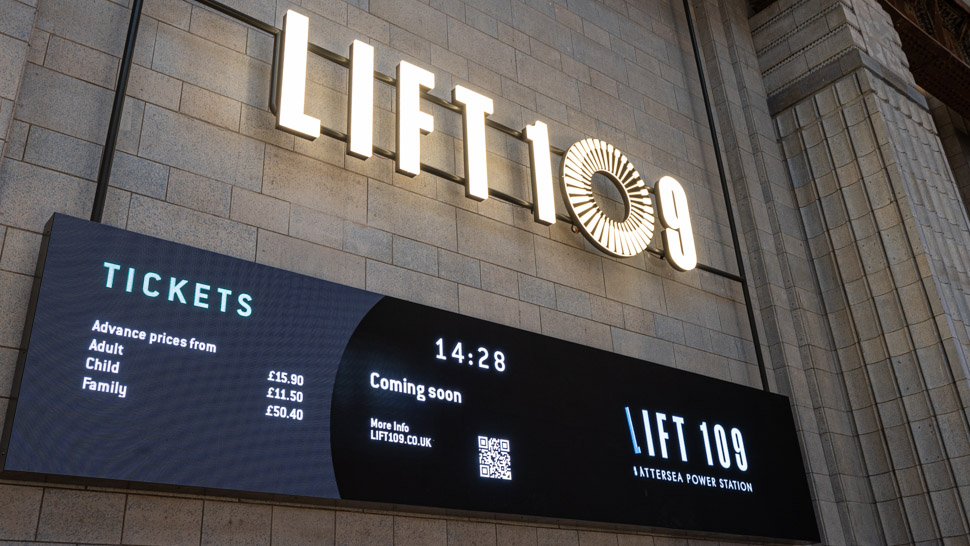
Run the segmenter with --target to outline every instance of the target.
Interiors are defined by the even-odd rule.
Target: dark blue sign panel
[[[56,214],[52,223],[4,468],[13,471],[542,516],[798,540],[819,539],[788,401],[784,397],[456,314]]]

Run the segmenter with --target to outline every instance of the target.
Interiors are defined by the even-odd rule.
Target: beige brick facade
[[[470,201],[459,184],[427,173],[411,178],[394,173],[393,161],[375,156],[365,161],[346,155],[346,143],[324,136],[311,142],[278,130],[269,107],[273,37],[191,0],[145,0],[104,217],[106,224],[760,389],[756,350],[764,352],[770,391],[789,396],[823,544],[966,544],[970,537],[970,230],[959,188],[969,186],[967,122],[918,90],[889,19],[874,0],[779,0],[751,18],[744,0],[696,0],[692,3],[761,341],[756,349],[739,284],[704,271],[679,272],[649,253],[623,260],[605,256],[562,221],[548,227],[533,221],[532,211],[500,199]],[[620,147],[650,184],[668,173],[680,179],[690,200],[699,262],[737,274],[730,230],[682,3],[611,0],[224,0],[234,9],[279,29],[288,8],[310,17],[310,42],[345,56],[354,38],[375,46],[377,71],[390,75],[402,59],[435,73],[432,95],[450,101],[453,86],[464,85],[495,100],[493,120],[517,130],[538,119],[548,123],[551,145],[564,149],[583,137],[601,138]],[[44,225],[54,212],[89,218],[129,16],[127,0],[0,0],[0,415],[7,415]],[[715,544],[718,538],[633,528],[326,501],[322,504],[99,487],[75,480],[39,482],[0,476],[0,541],[117,544]],[[306,110],[335,131],[347,130],[347,69],[310,54]],[[490,128],[487,132],[489,187],[531,203],[528,144]],[[435,116],[435,131],[422,139],[422,162],[463,177],[461,115],[425,101],[422,108]],[[375,97],[375,146],[394,150],[394,91],[378,82]]]

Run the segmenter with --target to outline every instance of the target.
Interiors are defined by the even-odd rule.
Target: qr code
[[[510,442],[506,439],[490,438],[486,436],[478,436],[479,456],[479,469],[481,477],[496,479],[511,480],[512,476],[511,471]]]

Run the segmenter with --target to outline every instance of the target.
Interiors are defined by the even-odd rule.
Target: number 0
[[[693,231],[688,208],[687,198],[682,186],[677,180],[669,176],[664,176],[657,183],[655,189],[658,199],[660,221],[664,228],[663,236],[666,259],[676,269],[682,271],[692,270],[697,265],[697,258]]]

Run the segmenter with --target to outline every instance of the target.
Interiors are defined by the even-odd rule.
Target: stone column
[[[967,119],[934,97],[930,96],[928,101],[933,119],[943,146],[943,151],[952,171],[965,208],[970,205],[970,131]]]
[[[970,438],[967,413],[970,396],[967,365],[970,288],[967,265],[970,254],[970,231],[957,188],[923,95],[917,90],[889,16],[872,0],[852,0],[817,2],[781,0],[751,18],[750,24],[772,116],[782,147],[823,303],[827,327],[807,343],[833,344],[838,357],[828,379],[842,383],[845,401],[821,399],[821,405],[848,403],[851,419],[846,425],[858,440],[864,460],[840,470],[851,533],[864,526],[854,518],[874,504],[878,527],[855,538],[892,544],[935,543],[970,532]],[[853,442],[850,438],[832,438],[836,442]]]

